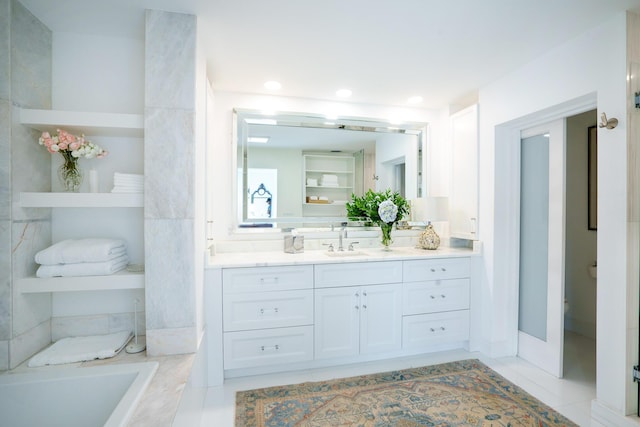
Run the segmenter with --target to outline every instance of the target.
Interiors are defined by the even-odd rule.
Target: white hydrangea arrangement
[[[346,204],[347,214],[348,218],[352,220],[366,220],[381,227],[382,234],[382,243],[386,249],[392,243],[391,232],[394,224],[405,216],[409,214],[410,208],[408,202],[398,193],[388,189],[383,192],[376,192],[369,190],[361,197],[352,194],[352,200]]]

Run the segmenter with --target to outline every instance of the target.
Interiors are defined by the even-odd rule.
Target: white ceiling
[[[54,32],[75,32],[124,37],[143,38],[145,8],[196,14],[204,40],[210,78],[217,90],[256,93],[269,93],[262,86],[268,79],[282,82],[281,95],[336,100],[335,90],[346,87],[353,91],[350,102],[396,105],[405,105],[408,96],[421,95],[425,101],[418,107],[441,108],[473,95],[477,89],[624,10],[640,10],[639,0],[306,0],[19,0]]]

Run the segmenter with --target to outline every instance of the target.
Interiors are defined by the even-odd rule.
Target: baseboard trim
[[[593,400],[591,406],[591,418],[596,421],[605,426],[628,427],[636,427],[640,426],[640,418],[634,415],[628,416],[624,416],[605,406],[597,400]]]

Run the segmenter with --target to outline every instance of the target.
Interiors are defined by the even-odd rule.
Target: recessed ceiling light
[[[408,97],[407,103],[412,104],[418,104],[423,102],[423,98],[420,96],[413,96],[409,98]]]
[[[268,81],[264,83],[264,87],[269,90],[277,90],[281,89],[282,85],[279,82],[275,81]]]
[[[347,98],[351,96],[352,95],[352,91],[348,89],[340,89],[336,92],[336,96],[343,98]]]
[[[268,142],[270,138],[268,137],[261,137],[256,136],[252,137],[248,137],[247,140],[248,142],[253,143],[266,143]]]

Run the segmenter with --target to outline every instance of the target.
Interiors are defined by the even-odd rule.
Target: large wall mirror
[[[305,113],[285,113],[267,114],[258,111],[234,109],[234,129],[237,146],[237,222],[239,227],[246,229],[259,228],[326,227],[346,220],[345,203],[351,199],[351,194],[361,195],[369,189],[380,191],[390,188],[409,199],[424,196],[424,157],[426,142],[426,123],[414,123],[393,124],[387,121],[367,118],[331,118]]]

